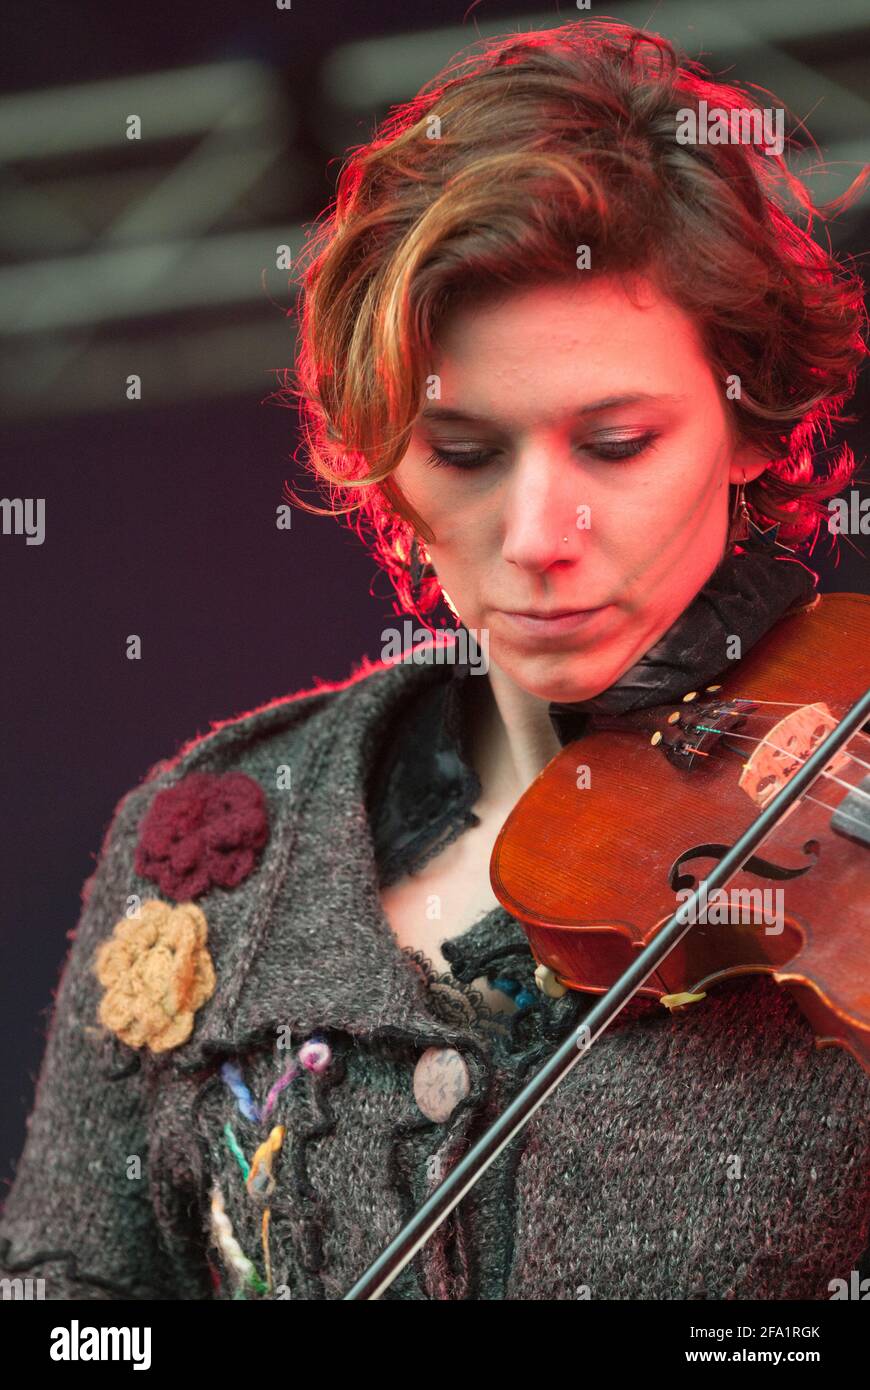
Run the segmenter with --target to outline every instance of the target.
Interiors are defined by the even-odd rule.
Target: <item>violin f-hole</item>
[[[681,853],[668,870],[668,884],[674,892],[693,888],[697,882],[695,875],[679,873],[682,866],[696,858],[710,858],[718,861],[731,849],[731,845],[713,843],[697,845]],[[745,863],[742,871],[777,880],[787,880],[801,877],[814,867],[820,848],[818,841],[810,840],[803,847],[804,852],[812,856],[812,862],[803,867],[791,869],[775,863],[753,854]]]

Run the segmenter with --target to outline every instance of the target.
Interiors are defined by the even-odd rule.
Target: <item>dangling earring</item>
[[[745,501],[745,478],[737,485],[734,500],[731,512],[728,537],[729,546],[744,540],[749,536],[751,518]]]
[[[411,596],[415,606],[419,605],[422,594],[422,579],[434,576],[436,572],[433,565],[428,561],[424,564],[421,559],[416,534],[412,541],[410,552],[410,565],[409,569]]]

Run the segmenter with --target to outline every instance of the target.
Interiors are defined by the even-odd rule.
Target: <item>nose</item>
[[[575,561],[578,547],[578,507],[583,505],[581,475],[574,457],[552,441],[539,441],[522,449],[505,480],[502,522],[504,536],[502,552],[504,560],[531,571],[544,572],[556,561]]]

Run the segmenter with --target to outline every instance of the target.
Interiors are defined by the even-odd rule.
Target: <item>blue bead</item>
[[[522,990],[516,997],[515,1001],[518,1008],[524,1008],[530,1005],[538,1002],[538,996],[527,990]]]
[[[512,998],[518,995],[522,988],[521,983],[516,980],[504,977],[500,977],[492,981],[492,986]]]

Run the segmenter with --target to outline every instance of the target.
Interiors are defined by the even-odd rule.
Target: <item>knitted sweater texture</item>
[[[418,968],[398,946],[381,907],[367,788],[398,709],[444,677],[437,665],[364,666],[342,686],[315,688],[222,723],[155,766],[119,803],[107,830],[62,976],[25,1145],[0,1222],[0,1278],[42,1278],[47,1299],[339,1299],[591,1005],[575,991],[522,1010],[501,1034],[434,1009]],[[407,1300],[734,1299],[827,1299],[832,1279],[848,1279],[867,1245],[870,1077],[840,1048],[816,1049],[810,1026],[785,990],[759,975],[714,988],[701,1005],[671,1015],[655,1002],[634,1000],[497,1159],[382,1297]],[[199,898],[217,983],[185,1042],[162,1053],[129,1046],[97,1021],[103,988],[92,970],[95,953],[127,911],[129,896],[163,897],[133,864],[142,824],[157,793],[195,772],[243,772],[264,791],[270,834],[255,867],[237,887],[213,886]],[[534,992],[534,962],[520,925],[499,907],[444,947],[457,981],[508,972]],[[443,1124],[425,1117],[415,1102],[412,1081],[417,1059],[427,1047],[455,1047],[468,1064],[471,1089]],[[241,1104],[222,1067],[229,1061],[260,1108],[301,1044],[314,1036],[328,1042],[332,1060],[319,1075],[304,1068],[278,1092],[267,1119]],[[249,1194],[243,1167],[278,1124],[285,1128],[264,1232],[264,1203]],[[217,1190],[223,1207],[223,1242],[216,1240],[212,1203]]]

